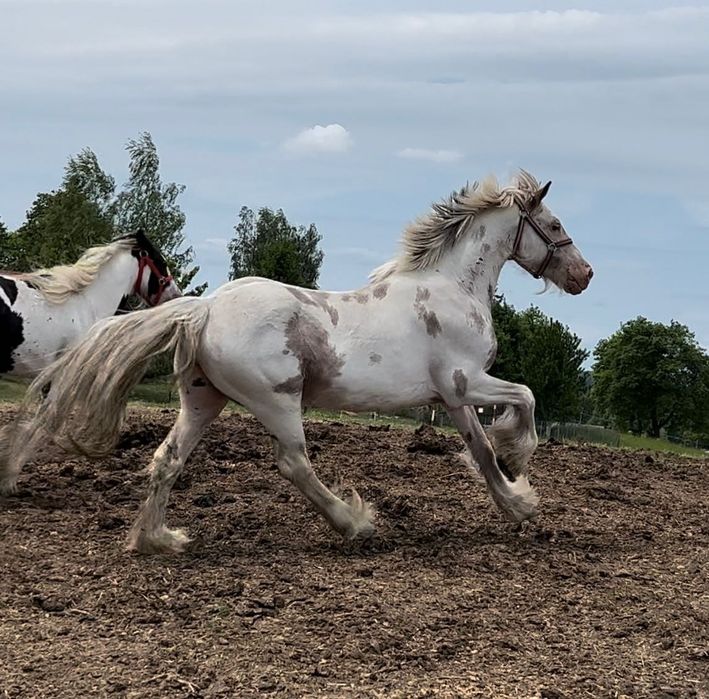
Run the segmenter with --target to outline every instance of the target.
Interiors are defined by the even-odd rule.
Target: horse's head
[[[138,295],[150,306],[155,306],[161,303],[182,296],[181,291],[175,283],[165,260],[161,253],[157,250],[141,229],[134,236],[135,244],[130,253],[138,260],[138,271],[133,290]]]
[[[520,215],[511,258],[536,278],[544,278],[570,294],[578,294],[586,289],[593,275],[593,270],[569,237],[560,221],[542,202],[550,187],[550,181],[534,193],[528,201],[518,204]]]

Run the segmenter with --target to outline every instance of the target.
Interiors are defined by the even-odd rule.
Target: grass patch
[[[707,458],[709,456],[705,451],[666,440],[621,433],[620,438],[620,447],[627,448],[633,450],[644,450],[675,453],[685,455],[703,458]]]
[[[131,403],[135,403],[153,405],[157,405],[167,407],[179,407],[179,394],[176,385],[170,382],[158,381],[149,381],[138,384],[131,392]]]
[[[19,403],[24,396],[28,383],[23,381],[17,380],[0,379],[0,402]]]
[[[404,417],[380,415],[374,418],[367,414],[308,409],[304,418],[311,420],[339,421],[350,424],[375,425],[389,424],[396,428],[415,429],[420,423],[413,419]],[[137,385],[131,394],[131,403],[145,406],[149,405],[175,408],[179,408],[179,396],[176,386],[170,382],[157,380],[144,382]],[[709,455],[705,451],[665,440],[620,433],[620,447],[632,450],[643,450],[673,453],[707,459]],[[0,402],[17,403],[23,399],[28,382],[19,380],[0,379]],[[242,407],[230,402],[226,409],[236,412],[247,413]],[[454,428],[445,426],[435,428],[453,434],[457,432]]]

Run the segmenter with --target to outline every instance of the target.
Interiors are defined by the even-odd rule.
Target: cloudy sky
[[[344,290],[364,284],[368,271],[391,256],[403,225],[451,190],[491,172],[505,180],[519,166],[554,182],[548,202],[597,272],[590,288],[581,296],[535,295],[541,285],[510,263],[499,288],[519,308],[533,302],[570,326],[589,347],[638,314],[665,322],[673,318],[688,324],[706,347],[709,340],[709,3],[624,0],[525,2],[519,0],[355,1],[211,0],[0,0],[0,217],[12,228],[20,224],[36,193],[57,187],[67,158],[88,145],[120,183],[127,177],[126,140],[150,130],[160,150],[163,178],[187,185],[181,202],[188,218],[187,234],[211,288],[226,280],[226,245],[241,205],[282,207],[293,223],[315,222],[323,236],[325,259],[320,286]]]

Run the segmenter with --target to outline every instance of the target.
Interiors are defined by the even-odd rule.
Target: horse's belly
[[[437,399],[428,381],[421,381],[420,377],[410,376],[407,381],[387,380],[381,376],[373,380],[374,376],[355,378],[343,377],[335,378],[329,385],[313,390],[305,382],[303,394],[303,405],[325,409],[358,411],[375,410],[384,411],[433,403]]]

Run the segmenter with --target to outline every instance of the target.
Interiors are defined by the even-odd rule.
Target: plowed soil
[[[183,555],[142,557],[124,552],[124,538],[146,488],[145,464],[175,418],[174,410],[133,411],[115,455],[97,462],[73,458],[29,465],[18,497],[0,498],[0,697],[306,697],[652,697],[709,697],[709,585],[707,581],[709,461],[554,444],[540,446],[531,466],[532,479],[542,498],[540,519],[522,528],[505,522],[456,456],[463,443],[456,437],[426,429],[419,433],[321,421],[307,424],[312,463],[325,483],[353,486],[378,508],[378,533],[368,542],[343,542],[276,471],[268,436],[255,420],[231,413],[210,427],[171,496],[168,525],[186,527],[194,541]]]

